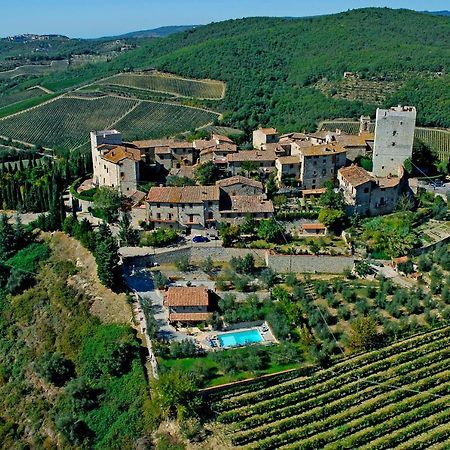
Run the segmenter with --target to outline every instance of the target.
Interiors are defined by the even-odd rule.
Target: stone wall
[[[338,274],[342,273],[346,270],[352,270],[354,263],[354,257],[338,256],[291,255],[275,255],[267,254],[266,259],[267,266],[280,273],[287,273],[291,271],[297,273],[323,273]]]
[[[124,254],[123,258],[125,259],[127,264],[138,266],[145,266],[155,262],[162,264],[172,263],[186,257],[193,263],[203,261],[209,256],[215,261],[225,262],[229,261],[233,257],[242,257],[250,253],[253,255],[257,263],[267,266],[280,273],[286,273],[290,271],[298,273],[333,273],[337,274],[342,273],[347,269],[352,270],[354,262],[354,257],[339,256],[285,255],[277,255],[271,254],[265,250],[257,249],[242,249],[204,246],[186,246],[186,247],[164,250],[153,254],[153,249],[149,248],[147,249],[141,248],[133,255]]]

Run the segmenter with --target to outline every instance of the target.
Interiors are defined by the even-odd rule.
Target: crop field
[[[231,386],[207,395],[213,411],[217,412],[217,421],[222,424],[234,447],[265,450],[274,449],[367,449],[416,449],[431,448],[444,450],[450,448],[450,327],[443,328],[417,335],[378,350],[348,358],[327,369],[313,371],[309,368],[300,369],[244,384]]]
[[[0,119],[0,135],[12,139],[53,149],[72,149],[82,145],[89,140],[89,131],[114,127],[120,130],[127,139],[168,136],[207,124],[215,118],[217,114],[199,109],[170,104],[154,102],[147,102],[121,97],[106,95],[98,98],[79,98],[72,96],[61,97],[37,107]]]
[[[432,148],[437,154],[440,160],[447,160],[450,156],[450,131],[448,130],[430,128],[416,127],[415,133],[415,137],[419,139]],[[333,131],[338,128],[346,133],[353,134],[357,134],[359,130],[359,122],[353,121],[325,121],[320,124],[320,130],[328,130]],[[370,127],[370,131],[374,131],[375,124],[373,122]]]
[[[55,100],[40,106],[0,120],[0,135],[17,140],[52,148],[73,148],[89,140],[89,131],[93,130],[104,129],[110,126],[135,106],[138,102],[126,99],[114,97],[104,97],[93,100],[87,100],[64,97],[60,97]]]
[[[198,80],[181,78],[170,74],[155,72],[142,74],[134,73],[127,73],[119,74],[103,80],[98,83],[100,84],[117,85],[137,88],[151,91],[167,93],[179,96],[206,99],[222,99],[225,87],[223,82],[211,80]]]
[[[4,94],[0,94],[0,109],[11,104],[36,97],[44,94],[44,92],[38,88],[29,89],[18,91],[8,92]]]
[[[116,128],[122,132],[126,139],[132,140],[144,137],[149,138],[174,136],[174,134],[193,129],[210,122],[218,116],[215,113],[199,109],[171,104],[146,101],[142,101],[138,106],[115,125]]]

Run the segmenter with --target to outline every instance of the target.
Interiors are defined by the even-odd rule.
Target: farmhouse
[[[212,292],[204,287],[169,287],[165,294],[163,304],[169,310],[169,322],[186,322],[190,323],[195,322],[201,322],[206,321],[211,318],[213,305]]]

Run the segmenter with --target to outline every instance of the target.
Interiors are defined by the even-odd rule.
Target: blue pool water
[[[262,342],[263,338],[258,330],[253,329],[251,330],[242,331],[236,332],[223,334],[219,334],[218,338],[222,347],[225,348],[240,346],[249,344]]]

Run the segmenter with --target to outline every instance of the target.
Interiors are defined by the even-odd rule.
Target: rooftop
[[[265,196],[230,196],[231,205],[227,205],[227,209],[221,210],[221,213],[273,213],[274,209],[272,201],[265,198]]]
[[[217,186],[186,186],[184,187],[152,187],[147,196],[147,201],[151,203],[202,203],[205,201],[219,201],[220,195],[220,188]]]
[[[125,159],[129,159],[133,161],[137,162],[141,160],[141,154],[139,150],[128,147],[122,146],[117,146],[110,150],[106,153],[102,155],[102,159],[110,162],[116,164],[121,161]]]
[[[318,145],[312,145],[308,147],[302,148],[301,147],[300,152],[305,156],[325,156],[329,155],[342,153],[346,152],[346,149],[340,145],[333,143],[328,144]]]
[[[208,306],[210,298],[208,289],[204,287],[169,287],[164,297],[164,306],[171,306],[175,307],[180,306]]]
[[[235,176],[223,179],[216,182],[216,185],[220,187],[224,187],[231,186],[237,184],[241,184],[255,187],[256,188],[263,189],[263,186],[261,182],[246,177],[240,176]]]
[[[292,164],[300,164],[300,160],[298,156],[285,156],[283,157],[279,157],[278,159],[279,163],[283,165]]]
[[[234,162],[255,161],[255,162],[262,161],[274,161],[277,157],[276,153],[272,150],[244,150],[246,151],[241,151],[227,155],[228,162]]]
[[[259,128],[257,131],[261,132],[266,135],[275,135],[277,134],[277,130],[274,128]]]
[[[342,178],[351,185],[355,187],[364,184],[368,182],[373,181],[373,177],[364,169],[354,164],[350,166],[342,168],[338,171]]]
[[[228,137],[223,135],[213,133],[212,138],[214,140],[216,140],[220,142],[220,143],[223,142],[234,144],[234,141]]]

